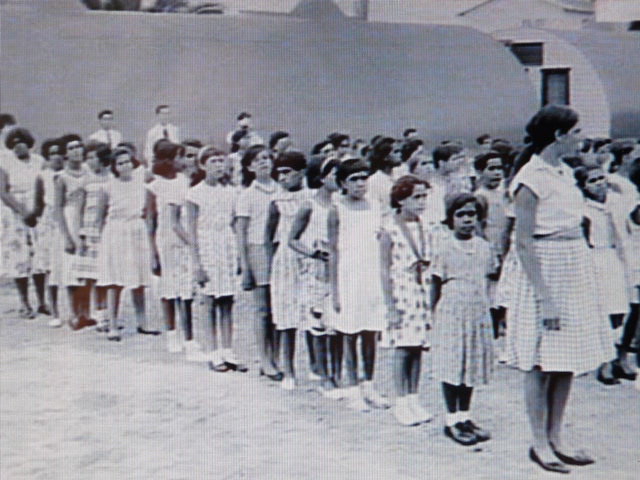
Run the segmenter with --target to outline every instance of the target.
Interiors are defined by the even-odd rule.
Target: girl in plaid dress
[[[381,278],[388,319],[388,332],[391,345],[395,347],[393,357],[393,373],[396,390],[396,402],[393,413],[400,424],[413,425],[428,421],[433,417],[421,407],[418,395],[422,350],[430,346],[427,336],[430,326],[427,275],[431,255],[428,235],[420,218],[426,207],[426,201],[429,184],[413,176],[403,176],[394,183],[390,192],[391,206],[396,210],[383,225],[380,241],[381,255]]]
[[[563,417],[574,375],[593,370],[614,356],[609,325],[604,321],[595,295],[596,285],[594,271],[582,230],[583,214],[582,196],[573,179],[572,171],[560,160],[565,156],[578,154],[583,142],[574,128],[578,121],[578,115],[568,107],[549,105],[541,109],[529,122],[526,129],[531,141],[528,151],[533,153],[511,182],[510,189],[516,208],[516,247],[522,264],[515,283],[515,295],[508,312],[507,331],[507,363],[526,372],[525,385],[527,412],[533,435],[533,443],[529,452],[530,459],[544,469],[564,473],[569,473],[568,465],[586,465],[595,461],[584,452],[569,447],[561,436]]]
[[[478,222],[483,219],[484,212],[481,204],[472,193],[457,193],[446,197],[446,224],[450,230],[449,234],[440,236],[434,246],[434,260],[431,268],[432,278],[432,307],[434,314],[433,353],[436,377],[441,381],[447,412],[445,434],[453,440],[463,445],[471,445],[490,439],[490,434],[475,424],[471,419],[469,413],[474,386],[488,382],[493,368],[493,346],[489,311],[490,305],[488,279],[497,273],[497,261],[489,243],[476,235]]]

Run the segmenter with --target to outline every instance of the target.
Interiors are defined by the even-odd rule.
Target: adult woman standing
[[[571,171],[561,160],[564,156],[577,154],[582,142],[574,128],[578,121],[578,115],[568,107],[551,105],[542,108],[525,127],[532,141],[533,154],[510,184],[516,207],[516,247],[522,266],[516,281],[515,296],[509,316],[507,334],[508,363],[526,372],[525,389],[527,411],[533,434],[533,444],[529,452],[530,458],[544,469],[560,473],[569,473],[567,465],[585,465],[595,462],[585,452],[571,449],[561,438],[562,422],[574,375],[593,370],[613,356],[609,326],[602,320],[594,294],[595,278],[581,226],[583,221],[581,193],[575,185]]]

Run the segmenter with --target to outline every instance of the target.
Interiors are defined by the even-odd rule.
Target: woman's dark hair
[[[15,127],[10,130],[5,139],[5,145],[9,150],[13,150],[16,144],[22,143],[26,144],[29,149],[33,147],[35,143],[35,140],[31,133],[26,128],[22,127]]]
[[[401,206],[399,202],[413,195],[416,185],[423,185],[428,189],[431,187],[429,183],[412,175],[405,175],[396,180],[393,185],[390,194],[390,206],[400,212]]]
[[[65,156],[66,156],[67,152],[67,145],[72,142],[77,141],[82,143],[83,142],[81,136],[77,134],[73,133],[69,133],[64,135],[59,138],[61,149],[61,154]]]
[[[482,145],[486,140],[490,140],[491,138],[492,137],[488,134],[486,133],[481,135],[476,138],[476,142],[478,145]]]
[[[437,146],[432,152],[432,156],[434,163],[434,167],[439,170],[441,162],[449,160],[452,156],[457,154],[463,151],[463,147],[456,143],[448,143]]]
[[[309,163],[307,170],[306,169],[307,186],[312,189],[316,189],[322,187],[325,178],[336,168],[340,165],[340,161],[336,159],[329,159],[320,164],[316,163]]]
[[[124,155],[128,155],[133,164],[133,158],[131,153],[129,149],[125,147],[116,147],[112,152],[110,158],[110,168],[111,172],[115,177],[119,177],[119,172],[118,172],[116,163],[119,156]]]
[[[635,141],[631,139],[624,139],[620,140],[614,140],[609,146],[609,151],[613,156],[614,158],[611,163],[611,166],[615,169],[620,166],[623,162],[623,158],[634,150],[635,146]]]
[[[481,172],[485,170],[489,161],[493,159],[500,159],[504,168],[504,161],[503,156],[499,153],[495,151],[488,151],[490,152],[483,153],[476,156],[473,163],[474,169],[479,172]]]
[[[204,146],[200,140],[194,138],[190,138],[185,140],[180,144],[184,147],[193,147],[199,149],[200,149]]]
[[[286,138],[290,136],[288,132],[282,131],[276,131],[270,136],[269,143],[269,149],[273,150],[273,149],[276,145],[281,139]]]
[[[466,192],[460,192],[445,196],[445,211],[446,217],[443,223],[453,230],[453,219],[456,211],[468,203],[473,202],[476,207],[478,221],[483,221],[485,214],[485,208],[481,201],[473,194]]]
[[[225,156],[224,152],[216,147],[211,145],[203,148],[200,152],[198,156],[198,161],[200,165],[205,165],[206,161],[210,158],[216,156]]]
[[[593,141],[593,152],[597,153],[598,151],[599,153],[600,149],[606,145],[610,144],[613,141],[609,138],[594,138]]]
[[[349,135],[342,133],[338,132],[334,132],[330,134],[329,134],[327,138],[328,141],[333,145],[335,149],[339,148],[344,141],[349,141],[350,139]]]
[[[50,138],[43,141],[40,148],[41,154],[45,159],[49,159],[49,153],[52,147],[58,147],[58,154],[61,154],[61,150],[60,140],[57,138]]]
[[[383,169],[387,166],[387,158],[393,150],[393,146],[395,142],[395,139],[391,137],[380,137],[372,146],[368,153],[368,157],[367,159],[370,165],[371,170],[371,174]]]
[[[408,139],[403,143],[401,153],[401,157],[403,162],[407,162],[416,151],[423,145],[423,141],[419,139]]]
[[[255,174],[248,169],[248,168],[261,152],[267,149],[265,145],[253,145],[247,149],[243,156],[241,160],[241,165],[242,185],[245,187],[249,187],[255,178]]]
[[[90,141],[85,147],[84,156],[85,154],[85,160],[89,152],[95,152],[97,158],[102,166],[110,166],[112,159],[112,152],[110,147],[102,142]]]
[[[184,151],[184,147],[181,145],[175,144],[168,140],[164,139],[161,139],[153,146],[154,156],[152,168],[152,172],[157,175],[167,178],[172,178],[176,175],[178,168],[176,160]]]
[[[326,145],[332,143],[328,140],[324,140],[314,145],[311,151],[312,156],[313,155],[317,155],[321,153],[321,151]]]
[[[241,139],[247,135],[248,135],[248,131],[243,129],[239,129],[241,130],[236,130],[233,134],[231,138],[231,153],[233,153],[237,152],[240,148],[240,147],[239,143]]]
[[[7,113],[0,113],[0,131],[9,126],[15,125],[16,123],[15,117],[11,114]]]
[[[577,113],[569,107],[558,105],[547,105],[539,110],[530,120],[526,127],[526,131],[530,138],[531,142],[535,149],[534,153],[539,153],[556,140],[556,131],[564,134],[570,131],[578,122],[579,118]]]
[[[343,184],[346,179],[350,176],[356,173],[363,172],[367,173],[368,176],[370,172],[369,165],[364,160],[357,158],[348,158],[341,162],[337,170],[336,176],[336,180],[338,184],[344,192]]]
[[[602,168],[599,164],[595,163],[588,163],[577,167],[574,171],[574,178],[576,179],[577,185],[580,189],[584,189],[590,171],[597,170],[602,170]]]

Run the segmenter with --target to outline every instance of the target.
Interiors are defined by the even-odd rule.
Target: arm
[[[314,249],[303,243],[300,239],[303,233],[305,232],[312,214],[312,210],[307,202],[305,202],[298,211],[294,220],[290,233],[288,243],[290,248],[291,248],[297,252],[308,257],[312,257],[314,253]]]
[[[182,225],[180,218],[181,207],[179,205],[171,204],[169,205],[170,213],[170,217],[171,227],[173,231],[178,237],[181,240],[187,245],[191,244],[190,243],[189,235],[188,234]]]
[[[38,176],[35,183],[34,190],[34,208],[31,214],[36,217],[40,217],[44,210],[45,206],[44,197],[45,191],[44,182],[41,176]]]
[[[269,207],[269,211],[267,219],[265,234],[265,242],[270,259],[272,259],[278,246],[274,243],[275,234],[277,230],[279,222],[280,217],[280,213],[275,202],[271,201]]]
[[[507,222],[505,228],[502,233],[500,241],[500,246],[501,250],[500,252],[502,261],[505,258],[511,246],[511,234],[515,225],[515,219],[512,217],[508,217]]]
[[[13,211],[19,215],[23,217],[28,216],[27,208],[20,202],[10,193],[9,184],[9,178],[7,174],[4,169],[0,168],[0,200]]]
[[[102,232],[104,227],[107,215],[109,199],[108,194],[104,190],[100,190],[98,194],[97,204],[96,209],[96,223],[94,226],[98,231]]]
[[[535,252],[533,236],[536,222],[536,213],[538,202],[536,195],[527,186],[521,186],[516,193],[516,248],[523,269],[533,286],[537,301],[541,302],[543,318],[546,328],[559,330],[559,320],[557,310],[551,302],[549,292],[542,276],[540,261]]]
[[[71,235],[64,213],[66,190],[66,186],[63,180],[59,177],[57,177],[54,182],[55,189],[54,192],[54,201],[55,215],[57,219],[59,228],[65,243],[65,251],[70,254],[74,254],[77,247]]]
[[[338,272],[339,253],[338,252],[339,228],[339,218],[336,206],[332,206],[328,218],[328,238],[330,251],[329,258],[329,274],[334,312],[339,313],[341,308],[339,295]]]
[[[432,275],[430,294],[431,309],[433,313],[434,312],[439,301],[441,297],[442,285],[442,279],[436,275]]]
[[[190,239],[190,252],[192,261],[195,268],[194,275],[196,283],[198,283],[202,285],[209,280],[201,264],[197,229],[199,213],[199,206],[191,201],[186,201],[187,225],[187,229]],[[211,232],[212,236],[216,234],[216,232]]]
[[[154,275],[161,275],[161,265],[159,259],[159,255],[156,241],[157,221],[157,206],[156,197],[154,193],[146,189],[144,216],[145,222],[147,229],[148,236],[151,255],[151,268]]]
[[[248,255],[247,232],[250,219],[249,217],[240,216],[242,217],[237,217],[234,223],[237,237],[237,242],[242,274],[242,286],[244,290],[250,290],[254,287],[255,283],[248,259]]]
[[[383,297],[386,308],[389,326],[390,328],[400,327],[401,320],[396,307],[393,296],[393,284],[390,273],[392,262],[392,242],[389,233],[383,230],[380,235],[380,274],[382,287]]]

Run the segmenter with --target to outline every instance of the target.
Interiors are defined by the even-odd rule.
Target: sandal
[[[20,308],[19,313],[20,317],[24,319],[31,320],[36,318],[36,314],[30,306],[24,306]]]
[[[121,337],[118,331],[117,330],[115,331],[109,330],[107,334],[107,339],[110,341],[115,341],[119,342],[121,341]]]

